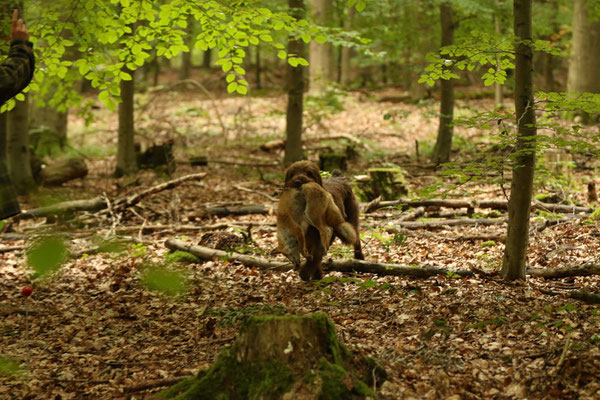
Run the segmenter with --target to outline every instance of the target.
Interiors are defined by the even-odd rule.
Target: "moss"
[[[188,400],[206,400],[279,399],[285,393],[290,390],[294,380],[293,374],[289,367],[283,363],[275,360],[249,363],[236,362],[233,349],[223,351],[216,362],[205,372],[201,373],[190,382],[186,381],[182,382],[178,390],[174,390],[176,386],[160,393],[160,397],[165,399]]]
[[[485,248],[486,247],[492,247],[497,245],[497,243],[495,241],[491,240],[490,241],[486,241],[481,243],[481,247]]]
[[[175,250],[177,251],[170,252],[165,255],[165,261],[168,263],[184,263],[188,264],[193,263],[198,263],[202,260],[196,256],[188,252],[183,251],[179,250]]]
[[[354,372],[356,361],[346,347],[338,341],[333,323],[326,314],[317,313],[303,316],[295,315],[277,316],[273,315],[251,316],[242,325],[239,338],[231,346],[222,351],[217,360],[209,369],[191,380],[185,381],[160,394],[162,399],[191,400],[235,400],[239,399],[260,400],[296,398],[301,393],[314,393],[319,399],[332,400],[360,399],[367,397],[376,397],[375,393],[369,389],[368,383],[361,381],[359,375],[369,378],[369,374],[377,373],[375,362],[360,358],[362,367]],[[262,344],[257,342],[256,330],[261,333],[260,326],[275,321],[288,320],[299,325],[316,324],[321,335],[318,340],[319,346],[324,344],[324,353],[315,354],[318,358],[307,357],[308,364],[290,362],[285,355],[281,361],[275,351],[274,356],[263,345],[269,345],[268,341]],[[247,354],[249,344],[259,348],[258,357]]]

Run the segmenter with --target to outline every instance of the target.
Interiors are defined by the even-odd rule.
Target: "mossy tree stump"
[[[283,399],[360,399],[376,396],[370,387],[374,375],[379,375],[378,383],[382,383],[385,372],[372,361],[353,355],[337,338],[333,324],[325,314],[318,313],[304,316],[271,316],[251,317],[244,323],[237,338],[231,346],[223,350],[216,361],[209,369],[162,392],[159,397],[166,399],[190,400]]]
[[[398,168],[372,168],[368,170],[369,180],[358,182],[358,194],[364,201],[370,201],[381,196],[381,200],[395,200],[407,195],[409,191],[403,172]]]
[[[326,171],[332,171],[336,169],[343,171],[347,171],[347,160],[348,158],[346,154],[336,153],[319,153],[319,166],[321,170]]]

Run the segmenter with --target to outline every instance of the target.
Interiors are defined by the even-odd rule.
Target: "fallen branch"
[[[182,376],[180,377],[176,377],[168,379],[162,379],[148,382],[141,384],[131,386],[127,386],[124,388],[125,392],[131,393],[134,392],[138,392],[161,387],[171,386],[180,382],[186,379],[194,376]]]
[[[528,270],[527,274],[531,276],[540,277],[548,279],[553,279],[569,277],[580,276],[600,275],[600,264],[589,263],[580,266],[548,269],[538,269]]]
[[[483,200],[481,201],[433,199],[427,200],[416,200],[400,199],[389,201],[373,201],[367,204],[365,209],[365,213],[372,212],[380,208],[401,206],[401,209],[421,207],[444,207],[446,208],[489,209],[508,210],[508,201],[504,200]],[[536,201],[532,203],[531,210],[543,210],[551,212],[566,213],[590,213],[594,211],[594,208],[586,207],[565,205],[544,203]]]
[[[261,214],[269,214],[272,209],[272,207],[261,205],[248,205],[244,206],[236,206],[232,207],[226,206],[219,206],[207,207],[204,212],[209,215],[213,215],[221,217],[233,215],[240,216],[238,215]]]
[[[441,220],[419,221],[401,221],[394,223],[394,227],[399,227],[411,230],[422,229],[433,229],[446,227],[465,226],[488,226],[501,224],[508,221],[505,219],[439,219]]]
[[[588,304],[600,304],[600,295],[588,292],[584,290],[571,291],[566,293],[560,292],[544,289],[538,289],[541,293],[553,296],[558,296],[567,295],[567,297],[581,301],[582,301]]]
[[[406,276],[418,278],[425,278],[438,275],[466,277],[474,275],[472,271],[455,271],[444,269],[429,267],[415,267],[389,263],[379,263],[352,259],[336,260],[331,259],[322,263],[328,272],[329,271],[371,273],[379,275]],[[214,260],[219,258],[238,262],[250,267],[254,267],[265,270],[287,271],[293,269],[293,264],[286,262],[272,261],[257,257],[244,255],[239,253],[222,251],[202,246],[189,244],[176,239],[168,239],[164,245],[171,250],[182,250],[190,253],[198,257],[203,260]]]
[[[53,215],[69,214],[83,211],[96,212],[108,208],[107,199],[102,196],[99,196],[94,198],[85,200],[77,200],[58,203],[51,206],[38,208],[27,210],[12,218],[17,221],[27,219],[45,217]],[[136,204],[145,197],[177,186],[184,182],[191,180],[201,179],[205,177],[207,173],[198,173],[184,176],[149,188],[137,194],[126,197],[119,198],[112,203],[113,210],[122,209]]]
[[[370,151],[371,151],[371,147],[366,144],[355,136],[347,133],[340,134],[324,135],[315,136],[311,136],[303,139],[303,144],[311,142],[315,142],[331,140],[335,140],[344,139],[356,144]],[[285,140],[278,139],[280,140],[273,140],[266,143],[260,145],[260,149],[264,151],[270,151],[274,150],[283,149],[285,145]]]

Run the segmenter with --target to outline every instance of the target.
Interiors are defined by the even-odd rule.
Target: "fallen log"
[[[380,263],[353,259],[333,260],[323,261],[323,267],[328,271],[371,273],[379,275],[406,276],[418,278],[425,278],[438,275],[451,276],[458,276],[462,277],[475,275],[472,271],[467,271],[463,270],[457,271],[431,267],[415,267],[389,263]],[[265,270],[287,271],[293,269],[293,265],[288,262],[271,261],[261,258],[241,254],[233,252],[228,252],[191,244],[175,239],[169,238],[164,245],[171,250],[182,250],[190,253],[204,260],[226,259],[229,261],[236,261],[250,267],[254,267]]]
[[[424,229],[433,229],[446,227],[467,226],[488,226],[501,224],[507,222],[507,219],[439,219],[441,220],[419,221],[401,221],[394,223],[394,227],[400,227],[411,230]]]
[[[221,217],[234,215],[237,216],[241,215],[260,214],[268,214],[274,209],[270,206],[258,205],[247,205],[245,206],[235,206],[231,207],[227,206],[218,206],[208,207],[204,210],[206,214]]]
[[[538,289],[541,293],[553,296],[560,296],[566,294],[568,298],[576,299],[577,300],[582,301],[588,304],[600,304],[600,295],[588,292],[584,290],[578,290],[566,292],[567,293],[561,292],[553,291],[545,289]]]
[[[581,276],[600,275],[600,264],[588,263],[580,266],[546,269],[533,269],[526,272],[527,275],[549,279],[555,279],[568,277]]]
[[[50,164],[40,171],[40,175],[41,181],[44,186],[59,186],[68,181],[80,178],[84,178],[88,173],[88,169],[85,160],[82,158],[72,158],[70,159],[57,161]]]
[[[371,147],[355,136],[347,133],[342,133],[340,134],[323,135],[315,136],[310,136],[302,139],[304,144],[312,142],[318,142],[323,141],[344,139],[356,144],[364,148],[369,151],[371,151]],[[260,145],[260,149],[264,151],[270,151],[283,149],[285,145],[285,140],[281,139],[273,140]]]
[[[100,211],[108,207],[108,203],[106,197],[99,196],[94,198],[85,200],[77,200],[58,203],[50,206],[37,208],[24,211],[12,218],[16,221],[57,215],[70,214],[83,211],[96,212]],[[152,187],[133,195],[119,198],[112,202],[112,210],[114,211],[133,206],[145,197],[177,186],[186,181],[201,179],[205,177],[207,173],[198,173],[184,176]]]
[[[399,200],[381,201],[373,201],[367,204],[364,212],[367,213],[383,208],[400,206],[401,209],[421,207],[444,207],[446,208],[489,209],[508,210],[508,201],[504,200],[484,200],[480,201],[474,200],[455,200],[451,199],[447,200],[443,199],[415,200],[400,199]],[[534,201],[531,207],[532,210],[543,210],[551,212],[566,213],[590,213],[594,211],[592,207],[587,207],[556,204],[545,203]]]

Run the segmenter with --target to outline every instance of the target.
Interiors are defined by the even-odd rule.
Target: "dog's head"
[[[313,182],[323,185],[318,165],[310,161],[301,161],[293,163],[286,171],[284,187],[298,187],[304,183]]]

